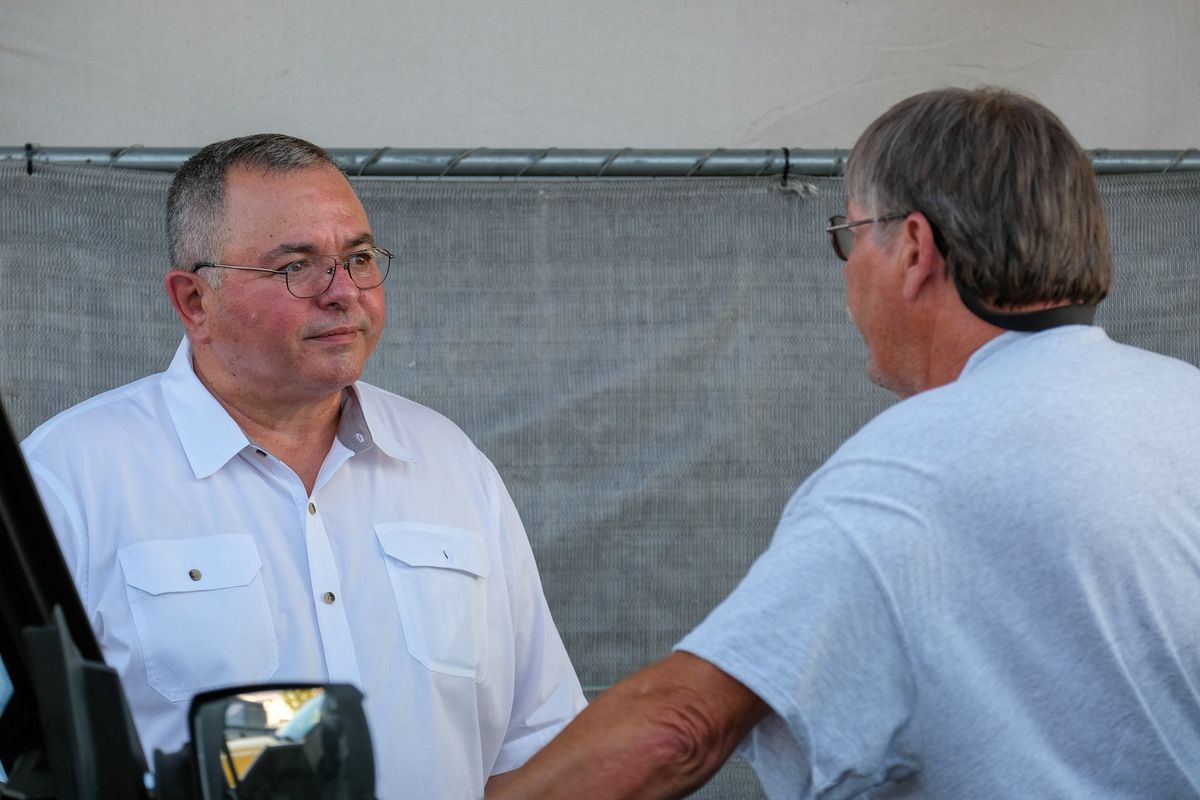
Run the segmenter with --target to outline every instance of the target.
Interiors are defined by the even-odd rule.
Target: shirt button
[[[189,578],[193,581],[199,581],[202,576],[200,570],[194,568],[188,571]]]
[[[333,592],[327,592],[323,594],[323,599],[326,604],[333,604],[336,598]]]
[[[310,502],[308,505],[308,511],[310,515],[316,515],[316,507],[314,503]]]

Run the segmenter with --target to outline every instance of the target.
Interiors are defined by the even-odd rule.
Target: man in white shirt
[[[167,371],[97,396],[42,424],[22,445],[105,655],[122,678],[145,748],[173,751],[185,740],[185,715],[192,694],[212,687],[260,682],[347,682],[362,688],[374,740],[379,797],[478,798],[553,737],[585,705],[579,684],[551,618],[520,518],[494,467],[453,423],[428,409],[358,380],[385,322],[384,283],[394,257],[374,240],[363,206],[326,151],[298,139],[270,133],[207,146],[181,167],[167,197],[171,264],[163,285],[187,333]]]

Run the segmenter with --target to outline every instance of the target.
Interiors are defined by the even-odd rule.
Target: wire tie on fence
[[[487,148],[472,148],[461,151],[452,158],[439,176],[441,178],[447,177],[452,170],[461,162],[473,154]]]
[[[367,159],[363,162],[358,171],[356,177],[363,177],[365,170],[377,162],[386,151],[391,148],[384,146],[374,150]]]
[[[693,178],[706,164],[711,157],[717,153],[723,152],[725,148],[715,148],[717,149],[710,150],[701,157],[697,161],[684,177]]]
[[[1196,148],[1187,148],[1180,152],[1178,156],[1163,170],[1163,174],[1165,174],[1180,166],[1182,162],[1188,154],[1199,152]]]
[[[542,150],[524,167],[517,173],[515,177],[518,178],[524,177],[527,172],[542,161],[548,154],[558,148],[550,147]]]
[[[134,144],[119,149],[113,152],[110,157],[109,168],[113,168],[118,166],[118,161],[123,155],[132,150],[142,148],[143,146],[139,144]]]
[[[27,169],[27,175],[32,176],[33,174],[33,160],[36,153],[39,148],[38,144],[26,142],[25,146]]]
[[[754,177],[761,177],[770,173],[770,171],[774,165],[774,155],[768,150],[768,154],[761,163],[759,170],[755,173]],[[785,168],[786,166],[786,152],[785,154]]]
[[[790,174],[790,150],[786,147],[782,147],[784,162],[782,176],[782,185],[787,188]]]
[[[603,177],[607,171],[615,161],[625,153],[629,152],[630,148],[626,147],[627,148],[622,148],[609,155],[609,156],[601,166],[599,172],[597,173],[597,177]]]

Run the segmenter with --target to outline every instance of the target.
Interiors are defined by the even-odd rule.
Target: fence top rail
[[[849,150],[841,149],[776,148],[772,149],[614,149],[415,149],[382,147],[329,150],[338,165],[350,176],[426,178],[535,178],[833,176],[841,175]],[[32,174],[37,165],[50,163],[169,172],[173,172],[198,148],[118,147],[45,147],[29,145],[0,147],[0,161],[24,161]],[[1152,173],[1200,170],[1200,148],[1176,150],[1089,150],[1088,155],[1099,174]]]

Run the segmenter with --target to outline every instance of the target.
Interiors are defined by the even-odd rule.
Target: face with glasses
[[[342,388],[358,379],[380,336],[386,315],[383,284],[391,266],[391,253],[375,245],[365,211],[345,177],[333,167],[321,166],[271,173],[234,166],[226,176],[221,258],[192,266],[187,290],[173,289],[170,274],[167,288],[189,331],[196,372],[221,401],[272,409],[334,398]],[[204,274],[222,272],[217,288],[210,285]],[[176,288],[185,283],[174,278]]]
[[[309,256],[290,262],[279,268],[254,267],[208,262],[199,263],[193,267],[192,272],[197,272],[202,269],[228,269],[255,272],[263,272],[283,277],[289,292],[300,300],[317,297],[328,290],[333,281],[338,269],[345,269],[356,287],[363,290],[374,288],[382,284],[388,274],[393,256],[390,251],[374,246],[363,250],[337,256],[325,255]]]

